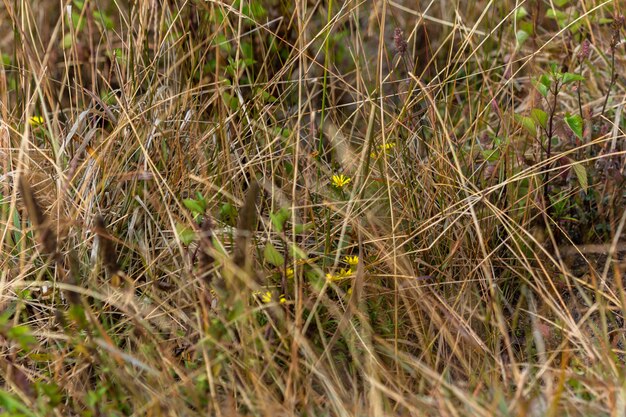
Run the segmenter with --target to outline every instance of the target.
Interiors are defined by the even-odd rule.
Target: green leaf
[[[34,413],[24,404],[23,404],[19,398],[10,394],[3,389],[0,389],[0,408],[9,412],[11,416],[20,415],[32,417],[38,416]]]
[[[549,88],[552,84],[552,79],[546,74],[542,74],[539,79],[539,82],[543,85]],[[551,67],[551,71],[556,71],[556,69],[555,64],[552,64]]]
[[[310,223],[300,224],[295,224],[294,226],[294,230],[296,234],[299,234],[311,229],[314,226],[312,222],[308,222]]]
[[[62,45],[63,49],[67,49],[71,48],[74,42],[74,38],[72,35],[72,33],[66,33],[63,38],[62,43]]]
[[[586,168],[580,163],[575,163],[572,167],[577,177],[579,183],[582,189],[586,192],[587,192],[588,184],[588,180]]]
[[[235,226],[238,215],[237,208],[230,203],[225,203],[220,207],[220,211],[219,213],[220,219],[226,223],[231,226]]]
[[[202,205],[199,201],[192,199],[184,199],[183,202],[186,208],[190,210],[195,214],[203,214],[205,210],[204,209]]]
[[[239,102],[237,98],[226,92],[223,92],[222,95],[224,102],[228,108],[229,107],[232,110],[236,111],[237,110],[239,106]]]
[[[203,209],[203,212],[206,211],[207,206],[207,202],[203,195],[198,191],[197,193],[196,191],[197,200],[201,205]]]
[[[537,108],[535,108],[531,110],[531,118],[543,128],[546,129],[548,118],[548,116],[546,112],[541,109]]]
[[[532,118],[516,114],[515,118],[527,131],[533,135],[536,135],[536,126],[534,121]]]
[[[25,325],[18,325],[10,328],[7,333],[8,338],[17,341],[23,349],[27,350],[31,346],[37,344],[37,339],[32,335],[29,327]]]
[[[496,150],[484,150],[481,152],[484,159],[489,162],[495,162],[499,160],[500,158],[500,153],[498,149],[494,149]]]
[[[273,96],[269,93],[266,91],[259,89],[257,89],[256,94],[261,96],[262,100],[266,102],[272,103],[277,101],[277,98]]]
[[[75,31],[77,32],[81,31],[85,24],[85,19],[82,17],[80,12],[72,11],[71,16],[71,23],[74,28]]]
[[[551,8],[546,11],[546,17],[549,18],[554,19],[560,22],[565,20],[567,18],[567,14],[565,12]]]
[[[249,42],[241,42],[240,46],[242,55],[245,59],[253,59],[254,55],[253,47],[251,43]]]
[[[284,258],[278,251],[270,241],[268,241],[265,247],[264,252],[264,257],[265,261],[272,265],[277,266],[282,266],[284,263]]]
[[[532,22],[530,21],[525,20],[518,23],[518,28],[532,35],[534,32],[534,27]]]
[[[195,238],[195,232],[188,226],[180,223],[176,225],[176,231],[179,238],[181,242],[185,245],[189,245]]]
[[[542,80],[545,76],[546,75],[542,75],[542,77],[538,80],[534,81],[533,83],[535,87],[543,97],[547,97],[549,90],[550,84],[549,82],[547,86]]]
[[[214,39],[215,44],[219,46],[223,51],[229,54],[231,53],[232,47],[230,42],[226,36],[222,34],[218,34]]]
[[[48,406],[54,407],[59,404],[60,404],[63,398],[59,388],[56,384],[52,383],[37,382],[36,385],[38,393],[45,395],[48,399]]]
[[[518,45],[521,45],[528,39],[529,35],[530,34],[523,30],[518,30],[516,33],[516,40]]]
[[[570,0],[553,0],[554,5],[559,6],[557,7],[562,7],[568,4]]]
[[[528,15],[528,12],[525,7],[521,6],[515,12],[515,19],[518,20],[522,19]]]
[[[583,121],[580,115],[566,115],[564,120],[569,127],[576,135],[579,139],[583,140]]]
[[[242,300],[238,298],[233,304],[231,310],[227,313],[227,318],[229,322],[233,322],[244,316],[246,309],[244,304]]]
[[[550,83],[552,83],[552,80],[557,79],[559,79],[562,75],[559,69],[559,65],[555,62],[551,62],[553,63],[550,63],[550,68],[549,75],[553,78],[551,78],[546,75],[544,76],[550,79]]]
[[[270,216],[271,221],[276,231],[281,232],[283,231],[285,222],[291,217],[291,213],[287,208],[282,208],[275,213],[271,213]]]
[[[565,84],[572,83],[572,82],[581,81],[585,80],[585,78],[579,74],[575,74],[567,72],[563,74],[562,82]]]
[[[98,22],[103,24],[106,29],[109,30],[113,29],[114,25],[113,21],[110,17],[105,14],[98,11],[94,11],[93,14],[94,20]]]

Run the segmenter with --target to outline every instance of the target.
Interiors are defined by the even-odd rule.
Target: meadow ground
[[[616,0],[335,0],[41,1],[5,0],[0,7],[0,237],[0,416],[626,416],[626,294],[622,277],[626,271],[626,146],[624,136],[626,3]]]

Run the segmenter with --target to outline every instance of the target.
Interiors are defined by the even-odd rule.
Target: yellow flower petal
[[[353,256],[346,256],[344,259],[344,260],[351,268],[357,266],[359,261],[359,257],[355,255]]]
[[[261,300],[265,303],[270,303],[272,300],[272,294],[269,290],[261,295]]]
[[[342,174],[338,175],[333,175],[331,179],[331,181],[332,185],[338,188],[342,188],[350,183],[352,179]]]
[[[33,116],[29,118],[28,122],[30,126],[35,127],[42,125],[44,122],[44,121],[43,117],[39,116]]]

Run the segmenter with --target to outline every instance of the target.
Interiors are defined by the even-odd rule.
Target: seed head
[[[404,38],[404,31],[397,27],[394,31],[394,43],[397,53],[398,53],[402,56],[406,54],[407,49],[408,45],[405,39]]]
[[[591,51],[591,44],[589,40],[585,39],[582,43],[579,51],[577,55],[579,61],[581,62],[590,57]]]

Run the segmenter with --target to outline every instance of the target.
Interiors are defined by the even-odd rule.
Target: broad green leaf
[[[565,122],[576,135],[578,138],[582,140],[583,136],[583,121],[580,115],[576,114],[577,115],[569,115],[565,116]]]
[[[275,213],[271,213],[270,216],[271,221],[276,231],[281,232],[283,231],[285,222],[291,217],[291,213],[287,208],[282,208]]]
[[[530,21],[525,20],[520,22],[517,25],[519,29],[523,30],[531,35],[534,33],[534,27],[532,22]]]
[[[553,0],[554,5],[559,6],[557,7],[562,7],[568,4],[570,0]]]
[[[547,113],[541,109],[537,108],[535,108],[531,110],[531,118],[543,128],[545,129],[547,125],[548,117]]]
[[[550,65],[550,72],[553,76],[557,76],[560,75],[559,67],[558,67],[557,63],[553,62]],[[550,78],[546,76],[549,80]],[[545,75],[541,77],[543,78]]]
[[[215,44],[219,46],[223,51],[229,54],[231,53],[232,47],[230,42],[226,36],[222,34],[218,34],[214,39]]]
[[[529,35],[526,31],[522,30],[518,30],[516,33],[516,40],[518,45],[521,45],[528,39]]]
[[[233,304],[230,311],[228,312],[227,317],[227,318],[229,322],[233,322],[237,320],[242,317],[245,313],[246,310],[243,302],[240,298],[233,303]]]
[[[282,266],[284,263],[284,258],[278,251],[270,241],[268,241],[265,247],[264,252],[264,257],[265,261],[272,265],[277,266]]]
[[[308,222],[310,223],[300,224],[296,224],[294,225],[294,229],[295,233],[299,234],[311,229],[314,226],[312,222]]]
[[[198,191],[197,193],[196,191],[197,200],[201,205],[203,209],[203,211],[205,211],[207,207],[207,202],[203,195]]]
[[[528,12],[525,7],[522,6],[518,8],[515,13],[515,19],[519,20],[522,19],[528,15]]]
[[[240,46],[242,55],[243,55],[244,59],[253,59],[254,53],[252,44],[249,42],[241,42]]]
[[[204,208],[203,208],[201,203],[200,202],[193,199],[184,199],[183,202],[186,208],[190,210],[195,213],[200,214],[204,213]]]
[[[543,97],[547,97],[549,90],[549,82],[547,86],[542,80],[545,76],[541,75],[543,76],[538,80],[533,83],[534,85]]]
[[[588,187],[588,181],[586,168],[581,163],[577,163],[572,165],[572,167],[577,177],[579,183],[582,189],[586,192]]]
[[[239,102],[237,98],[226,92],[223,92],[222,95],[224,102],[230,109],[235,111],[237,110],[239,106]]]
[[[185,245],[189,245],[195,238],[195,232],[188,226],[180,223],[176,225],[176,231],[179,238],[181,242]]]
[[[546,11],[546,17],[549,18],[554,19],[560,22],[566,19],[567,18],[567,14],[565,12],[551,8]]]
[[[114,25],[114,23],[112,19],[108,16],[107,15],[96,10],[96,11],[93,12],[93,16],[95,21],[103,24],[106,29],[109,30],[113,29]]]
[[[562,82],[565,84],[572,83],[570,82],[582,81],[586,78],[578,74],[568,73],[564,73],[563,75]]]
[[[532,118],[515,114],[515,118],[527,131],[533,135],[536,135],[536,127],[535,123]]]
[[[539,82],[543,85],[549,88],[552,84],[552,79],[546,74],[542,74],[539,79]],[[555,69],[553,65],[552,67],[552,71],[555,71]]]
[[[500,154],[499,150],[495,149],[496,150],[484,150],[481,152],[484,159],[489,162],[494,162],[499,160],[500,158]]]
[[[74,37],[72,33],[66,33],[63,38],[62,45],[63,49],[67,49],[71,48],[74,42]]]
[[[238,215],[238,212],[235,206],[230,203],[224,203],[220,208],[219,216],[220,214],[220,219],[229,225],[235,226]]]

